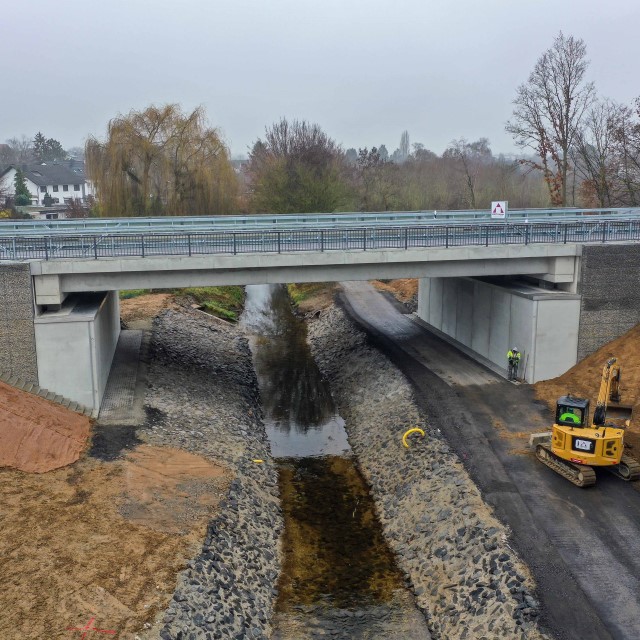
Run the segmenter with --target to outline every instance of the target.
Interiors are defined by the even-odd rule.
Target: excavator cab
[[[557,402],[556,409],[555,423],[559,425],[577,428],[583,428],[587,425],[589,416],[589,400],[575,397],[569,395],[560,397]]]

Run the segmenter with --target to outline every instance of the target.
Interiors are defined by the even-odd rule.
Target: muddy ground
[[[0,389],[0,441],[3,447],[0,474],[0,626],[0,639],[51,640],[70,638],[70,628],[83,626],[95,615],[95,627],[116,631],[120,640],[131,640],[166,608],[175,587],[176,576],[201,547],[208,521],[215,515],[233,477],[230,471],[197,455],[166,447],[139,446],[125,456],[124,448],[142,444],[131,429],[116,427],[104,429],[88,448],[89,420],[22,391]],[[123,316],[133,325],[148,328],[153,317],[173,302],[170,296],[161,293],[123,301]],[[23,432],[34,437],[21,438],[10,461],[6,459],[16,434],[16,421],[25,422]],[[64,466],[46,473],[27,473],[6,467],[17,460],[26,470],[41,471]]]

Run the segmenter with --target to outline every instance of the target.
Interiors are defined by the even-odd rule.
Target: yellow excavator
[[[589,400],[568,395],[558,398],[555,419],[550,436],[536,443],[536,456],[541,462],[579,487],[593,486],[596,481],[595,467],[604,467],[627,482],[640,478],[640,464],[633,458],[624,454],[624,430],[630,426],[632,407],[620,403],[620,368],[615,357],[611,359],[604,365],[597,403],[590,423]]]

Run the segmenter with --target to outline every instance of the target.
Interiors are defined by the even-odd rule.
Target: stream
[[[306,638],[423,639],[430,638],[423,615],[417,608],[382,534],[368,486],[357,469],[348,441],[343,419],[338,414],[327,381],[323,379],[307,344],[306,324],[293,313],[286,288],[280,285],[253,285],[246,287],[246,299],[242,322],[251,337],[250,342],[264,410],[264,421],[274,457],[278,460],[280,490],[285,523],[283,538],[283,567],[278,588],[273,638],[280,640],[301,640]]]

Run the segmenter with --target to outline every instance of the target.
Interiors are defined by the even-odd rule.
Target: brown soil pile
[[[156,293],[158,294],[148,294],[120,301],[120,312],[122,320],[132,329],[141,328],[147,328],[142,326],[136,326],[140,323],[144,323],[151,320],[155,317],[163,310],[171,305],[173,301],[173,294]]]
[[[397,279],[386,282],[384,282],[377,280],[372,281],[373,286],[378,290],[390,292],[401,302],[408,302],[418,295],[418,279]]]
[[[558,378],[539,382],[534,385],[537,397],[542,400],[553,410],[558,397],[568,393],[591,399],[591,412],[596,403],[603,367],[609,358],[616,357],[621,368],[621,401],[634,407],[631,427],[625,437],[625,443],[632,445],[632,453],[636,458],[640,458],[640,324],[622,336],[605,345]]]
[[[230,478],[227,471],[197,456],[173,450],[143,446],[133,452],[127,460],[108,463],[86,458],[75,465],[43,475],[26,474],[11,470],[0,471],[0,638],[64,640],[74,635],[67,628],[84,626],[94,616],[96,628],[117,631],[113,637],[130,640],[166,606],[175,586],[176,574],[199,549],[206,525],[226,492]]]
[[[63,467],[77,461],[85,447],[90,433],[90,422],[87,417],[68,410],[58,405],[0,382],[0,467],[9,467],[28,472],[42,473]]]

